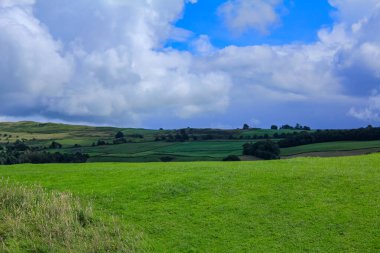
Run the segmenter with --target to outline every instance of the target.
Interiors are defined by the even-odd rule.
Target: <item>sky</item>
[[[161,128],[199,127],[236,128],[246,123],[253,127],[299,123],[316,128],[352,128],[380,124],[380,0],[130,0],[0,0],[0,121],[15,121],[28,120],[130,127]]]

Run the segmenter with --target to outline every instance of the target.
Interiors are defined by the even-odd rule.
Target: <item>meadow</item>
[[[127,163],[103,163],[31,165],[0,166],[0,177],[29,186],[39,184],[47,191],[68,192],[85,201],[92,202],[95,215],[106,220],[116,216],[125,226],[142,235],[141,246],[151,252],[380,252],[380,155],[374,155],[337,158],[300,158],[287,160],[247,162]]]

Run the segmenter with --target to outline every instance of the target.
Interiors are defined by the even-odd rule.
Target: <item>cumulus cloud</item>
[[[218,11],[219,15],[223,18],[226,24],[231,31],[241,33],[249,29],[253,29],[261,33],[267,33],[271,27],[279,22],[279,17],[276,9],[279,5],[283,3],[283,0],[230,0],[225,3],[221,5]]]
[[[335,17],[337,17],[338,21],[343,23],[352,24],[364,19],[371,14],[373,10],[380,2],[379,0],[329,0],[329,3],[337,9],[337,10],[334,14]]]
[[[2,105],[0,111],[2,113],[18,113],[39,108],[42,97],[62,93],[65,86],[71,77],[72,69],[71,61],[62,54],[60,43],[54,40],[50,35],[47,29],[32,15],[32,11],[30,7],[31,1],[6,1],[1,3],[0,16],[0,98]]]
[[[327,39],[322,39],[323,42],[335,40],[335,44],[336,52],[334,56],[334,69],[335,75],[339,78],[347,93],[358,96],[369,96],[375,88],[376,90],[380,84],[380,65],[377,59],[380,55],[380,38],[379,34],[375,32],[380,25],[380,1],[373,1],[372,9],[360,18],[356,18],[356,21],[352,23],[342,23],[336,26],[332,32],[327,34]],[[353,6],[358,2],[352,1],[355,3]]]
[[[0,3],[0,7],[4,7],[19,6],[28,6],[33,5],[35,2],[35,0],[2,0]]]
[[[366,107],[362,108],[357,108],[353,107],[349,110],[348,114],[353,117],[358,119],[371,122],[376,121],[380,121],[380,93],[377,91],[373,91],[373,93],[369,98],[366,103]]]
[[[198,38],[192,42],[192,46],[193,46],[195,52],[199,54],[204,55],[210,54],[216,51],[216,47],[215,49],[211,42],[209,36],[205,35],[200,35],[199,38]]]
[[[107,0],[95,2],[91,1],[65,2],[54,0],[39,0],[32,10],[33,1],[2,2],[0,13],[0,47],[1,61],[0,74],[2,101],[9,106],[1,109],[1,114],[12,114],[11,110],[74,119],[84,119],[88,121],[108,121],[115,124],[135,123],[145,116],[161,114],[172,114],[185,118],[207,112],[222,112],[229,104],[228,92],[231,85],[229,75],[216,71],[193,71],[194,58],[190,53],[169,49],[163,49],[161,45],[168,39],[178,39],[178,33],[186,34],[186,31],[180,31],[171,24],[180,17],[184,6],[184,1],[172,0],[148,1],[123,1]],[[69,29],[62,28],[62,23],[70,25]],[[15,100],[8,99],[12,94],[19,99]],[[41,14],[40,20],[35,16]],[[185,2],[197,3],[193,0]]]
[[[380,26],[379,1],[370,0],[358,7],[359,1],[330,0],[337,9],[335,26],[318,31],[319,39],[314,43],[273,46],[267,45],[256,45],[243,47],[231,46],[219,49],[213,46],[208,35],[199,35],[191,43],[193,51],[182,51],[164,47],[166,40],[187,41],[193,32],[177,28],[172,24],[182,16],[185,4],[196,4],[196,0],[154,0],[129,1],[107,0],[97,1],[87,0],[75,1],[45,0],[0,0],[0,98],[2,102],[0,115],[10,118],[34,115],[68,121],[82,121],[123,125],[135,125],[152,118],[166,118],[185,119],[222,113],[235,107],[233,114],[244,108],[265,108],[276,105],[279,114],[286,115],[289,104],[296,103],[321,108],[320,116],[329,113],[332,121],[336,120],[333,109],[326,112],[326,108],[341,108],[335,113],[362,119],[377,119],[380,114],[379,97],[374,91],[380,88],[380,35],[374,32]],[[265,33],[279,20],[276,8],[283,3],[279,0],[262,1],[258,0],[229,0],[219,8],[219,12],[225,19],[230,28],[242,31],[253,29]],[[301,106],[294,106],[295,110],[302,110]]]

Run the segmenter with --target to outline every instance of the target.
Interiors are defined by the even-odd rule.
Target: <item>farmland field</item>
[[[232,163],[210,162],[175,163],[109,163],[30,165],[0,166],[0,177],[27,185],[39,184],[48,190],[68,191],[83,199],[92,201],[97,214],[105,218],[112,216],[118,217],[125,224],[143,233],[144,241],[151,252],[380,252],[380,155],[375,155],[338,158],[303,158],[265,162],[248,162]]]
[[[345,151],[365,149],[369,149],[380,148],[380,141],[342,141],[340,142],[333,142],[319,143],[307,145],[298,146],[289,148],[285,148],[281,149],[281,155],[284,156],[294,155],[306,153],[317,152],[341,151]]]
[[[174,157],[177,161],[196,160],[200,161],[203,160],[220,160],[229,155],[241,155],[242,151],[242,145],[246,142],[242,141],[199,141],[195,142],[184,142],[176,143],[160,142],[138,143],[130,143],[111,146],[82,148],[82,152],[92,155],[91,161],[97,161],[100,159],[107,157],[112,157],[115,159],[125,158],[127,162],[129,159],[134,159],[146,161],[159,161],[159,158],[163,156],[169,156]]]
[[[33,122],[6,123],[2,122],[0,126],[0,146],[20,140],[30,146],[53,152],[71,153],[82,152],[90,155],[89,162],[159,162],[164,157],[168,157],[173,161],[179,162],[194,161],[219,161],[230,155],[242,156],[242,145],[248,142],[256,142],[266,136],[275,141],[280,140],[273,137],[282,134],[292,134],[298,130],[290,130],[250,129],[246,130],[238,129],[229,130],[213,129],[196,129],[188,128],[184,129],[191,138],[187,141],[171,141],[159,139],[165,136],[174,136],[179,134],[181,130],[157,130],[125,128],[84,126]],[[281,157],[298,156],[326,156],[363,154],[376,152],[380,150],[380,141],[349,141],[320,143],[281,149]],[[125,135],[126,143],[118,144],[112,143],[118,130]],[[47,148],[55,140],[63,146],[61,150]],[[96,145],[99,140],[105,141],[108,145]],[[335,151],[348,151],[352,151],[339,154]],[[253,160],[250,158],[242,157],[243,160]],[[207,139],[210,134],[215,138]]]

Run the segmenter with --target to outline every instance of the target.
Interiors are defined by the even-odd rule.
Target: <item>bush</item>
[[[241,161],[241,160],[238,156],[234,155],[230,155],[226,157],[222,160],[225,161]]]

